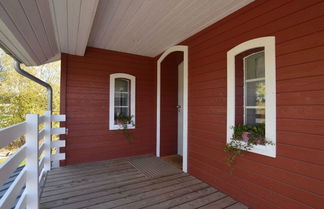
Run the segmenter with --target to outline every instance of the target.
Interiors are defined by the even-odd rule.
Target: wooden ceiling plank
[[[44,27],[44,29],[46,33],[47,39],[50,46],[53,54],[56,55],[59,53],[58,43],[55,36],[55,32],[49,5],[49,1],[40,0],[36,0],[37,5],[39,9],[40,15],[41,16]]]
[[[120,33],[113,43],[112,48],[116,49],[119,51],[124,51],[127,47],[127,51],[136,41],[137,43],[138,35],[136,35],[142,33],[146,31],[143,31],[139,32],[139,28],[141,28],[141,25],[145,22],[147,18],[154,18],[148,15],[151,13],[152,8],[158,8],[164,1],[163,2],[155,0],[150,0],[152,1],[142,1],[144,2],[132,18],[129,19],[129,23],[122,33]],[[116,47],[117,45],[118,43],[118,47]],[[157,3],[160,2],[160,4]],[[156,12],[155,15],[157,15]]]
[[[60,45],[60,51],[66,53],[68,53],[68,24],[67,4],[67,0],[50,0],[50,5],[51,11],[53,15],[54,26],[56,31],[59,47]]]
[[[133,41],[130,45],[122,46],[124,47],[128,47],[130,52],[133,53],[137,48],[141,48],[141,43],[145,42],[146,36],[146,34],[150,34],[150,31],[155,30],[153,29],[156,25],[160,25],[162,23],[163,19],[168,13],[171,9],[176,7],[182,2],[180,1],[168,0],[170,1],[152,1],[148,10],[145,15],[144,15],[140,17],[142,18],[137,21],[141,23],[136,27],[132,26],[134,27],[130,30],[134,31],[133,34]]]
[[[55,55],[52,52],[51,47],[49,44],[44,26],[42,19],[40,15],[36,1],[32,0],[25,0],[20,2],[26,15],[37,39],[42,50],[47,60],[53,56]]]
[[[85,52],[88,42],[90,34],[94,20],[99,0],[82,0],[80,15],[81,13],[79,22],[81,23],[79,27],[78,38],[77,46],[75,54],[81,56],[83,56]]]
[[[114,24],[105,24],[103,28],[104,28],[104,30],[102,38],[98,40],[101,44],[104,48],[107,43],[107,41],[111,40],[113,35],[115,34],[115,31],[119,31],[118,29],[123,22],[123,21],[129,14],[127,13],[129,8],[132,4],[132,1],[130,0],[126,0],[124,1],[121,2],[123,3],[119,3],[117,9],[115,9],[119,12],[115,12],[111,19],[111,22]],[[135,7],[134,10],[136,10]]]
[[[120,35],[121,34],[125,32],[130,23],[129,19],[131,18],[135,18],[136,14],[142,6],[144,1],[129,1],[129,3],[126,8],[126,5],[125,7],[121,13],[124,15],[120,18],[118,23],[113,24],[113,26],[108,28],[107,29],[108,33],[106,34],[107,38],[103,41],[104,47],[105,48],[113,48],[113,46],[117,39]]]
[[[107,29],[106,28],[113,24],[112,22],[114,19],[114,15],[119,12],[119,8],[126,4],[128,0],[124,1],[116,1],[112,0],[114,1],[101,1],[101,4],[105,4],[106,11],[104,11],[105,15],[101,16],[102,20],[98,26],[96,27],[97,31],[97,32],[93,40],[94,44],[97,45],[102,45],[105,38],[105,31],[107,31]]]
[[[126,5],[112,8],[108,6],[117,2],[119,0],[111,0],[107,1],[101,0],[99,4],[104,6],[99,6],[94,23],[94,29],[91,33],[91,37],[89,42],[89,46],[148,56],[154,57],[169,47],[182,41],[231,13],[253,1],[254,0],[196,0],[168,1],[152,0],[132,1],[130,5],[126,10]],[[129,1],[124,0],[124,4]]]
[[[41,63],[45,61],[46,60],[46,56],[45,56],[43,51],[30,23],[22,6],[19,0],[3,0],[3,7],[6,9],[7,13],[10,17],[11,18],[14,25],[22,35],[32,50],[39,61],[36,63]]]
[[[7,49],[10,53],[22,62],[26,64],[27,65],[36,65],[35,61],[30,57],[28,52],[26,51],[24,47],[21,46],[20,42],[15,39],[15,37],[2,21],[0,19],[0,29],[1,27],[0,35],[1,45]]]
[[[67,25],[68,31],[67,29],[68,34],[68,38],[67,43],[68,41],[68,46],[67,53],[72,54],[76,54],[76,48],[78,40],[79,31],[80,23],[80,16],[81,4],[81,0],[67,0]]]
[[[180,28],[183,23],[187,21],[191,18],[196,16],[193,14],[188,15],[189,11],[192,11],[194,7],[195,8],[199,7],[199,6],[203,5],[201,2],[206,0],[195,0],[187,1],[189,0],[184,0],[178,7],[170,8],[170,11],[168,15],[166,15],[162,23],[153,29],[151,35],[146,38],[144,40],[153,44],[147,45],[146,47],[144,43],[139,50],[134,53],[138,53],[153,54],[148,52],[151,50],[156,50],[156,45],[161,42],[161,40],[165,41],[164,37],[169,35],[168,33],[172,32],[173,33]],[[171,46],[173,46],[169,44],[165,44],[167,45],[163,51],[167,48]],[[170,24],[172,21],[172,25]],[[160,50],[162,49],[157,49]]]
[[[29,43],[28,43],[26,39],[18,29],[16,25],[9,15],[4,6],[3,7],[4,2],[0,2],[0,17],[1,23],[0,28],[3,34],[18,48],[18,44],[28,53],[32,60],[29,61],[29,64],[33,62],[34,63],[39,63],[41,62],[36,53],[31,47]]]

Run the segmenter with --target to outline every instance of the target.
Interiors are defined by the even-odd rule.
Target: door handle
[[[178,112],[181,112],[181,107],[182,109],[181,105],[177,105],[176,107],[177,107]]]

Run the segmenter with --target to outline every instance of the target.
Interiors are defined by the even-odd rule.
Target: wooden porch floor
[[[49,172],[41,195],[41,208],[45,209],[60,208],[64,209],[81,208],[100,208],[104,209],[113,208],[128,209],[145,208],[181,208],[185,209],[190,208],[215,208],[242,209],[247,207],[221,192],[192,176],[184,173],[175,167],[158,158],[151,156],[140,156],[136,157],[119,159],[69,166],[56,169]]]

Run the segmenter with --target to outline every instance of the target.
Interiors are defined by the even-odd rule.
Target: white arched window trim
[[[270,37],[265,37],[253,39],[240,44],[233,48],[227,52],[227,143],[229,143],[233,134],[233,130],[232,128],[235,124],[235,60],[235,56],[241,53],[250,49],[262,47],[264,48],[265,56],[265,93],[266,91],[265,100],[265,123],[266,139],[275,145],[256,145],[249,151],[255,153],[263,155],[272,157],[276,157],[276,66],[275,57],[276,59],[275,50],[275,37],[269,36]]]
[[[110,75],[110,84],[109,111],[109,130],[117,130],[121,129],[120,125],[116,125],[114,120],[115,110],[115,103],[114,105],[115,97],[115,80],[118,78],[122,78],[130,80],[130,100],[131,104],[130,109],[130,115],[132,115],[134,124],[135,124],[135,103],[136,99],[135,95],[136,89],[136,83],[135,85],[136,80],[135,76],[129,74],[121,73],[115,73]],[[136,127],[132,124],[128,124],[128,129],[133,129]]]

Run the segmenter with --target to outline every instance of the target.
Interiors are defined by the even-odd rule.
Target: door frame
[[[183,121],[183,163],[182,168],[183,172],[188,172],[188,46],[182,45],[178,45],[171,47],[164,52],[159,58],[157,62],[157,106],[156,129],[156,156],[160,158],[160,115],[161,107],[160,109],[161,101],[161,64],[164,59],[170,54],[173,52],[177,52],[178,51],[183,52],[183,63],[184,67],[183,78],[183,117],[182,115]]]

